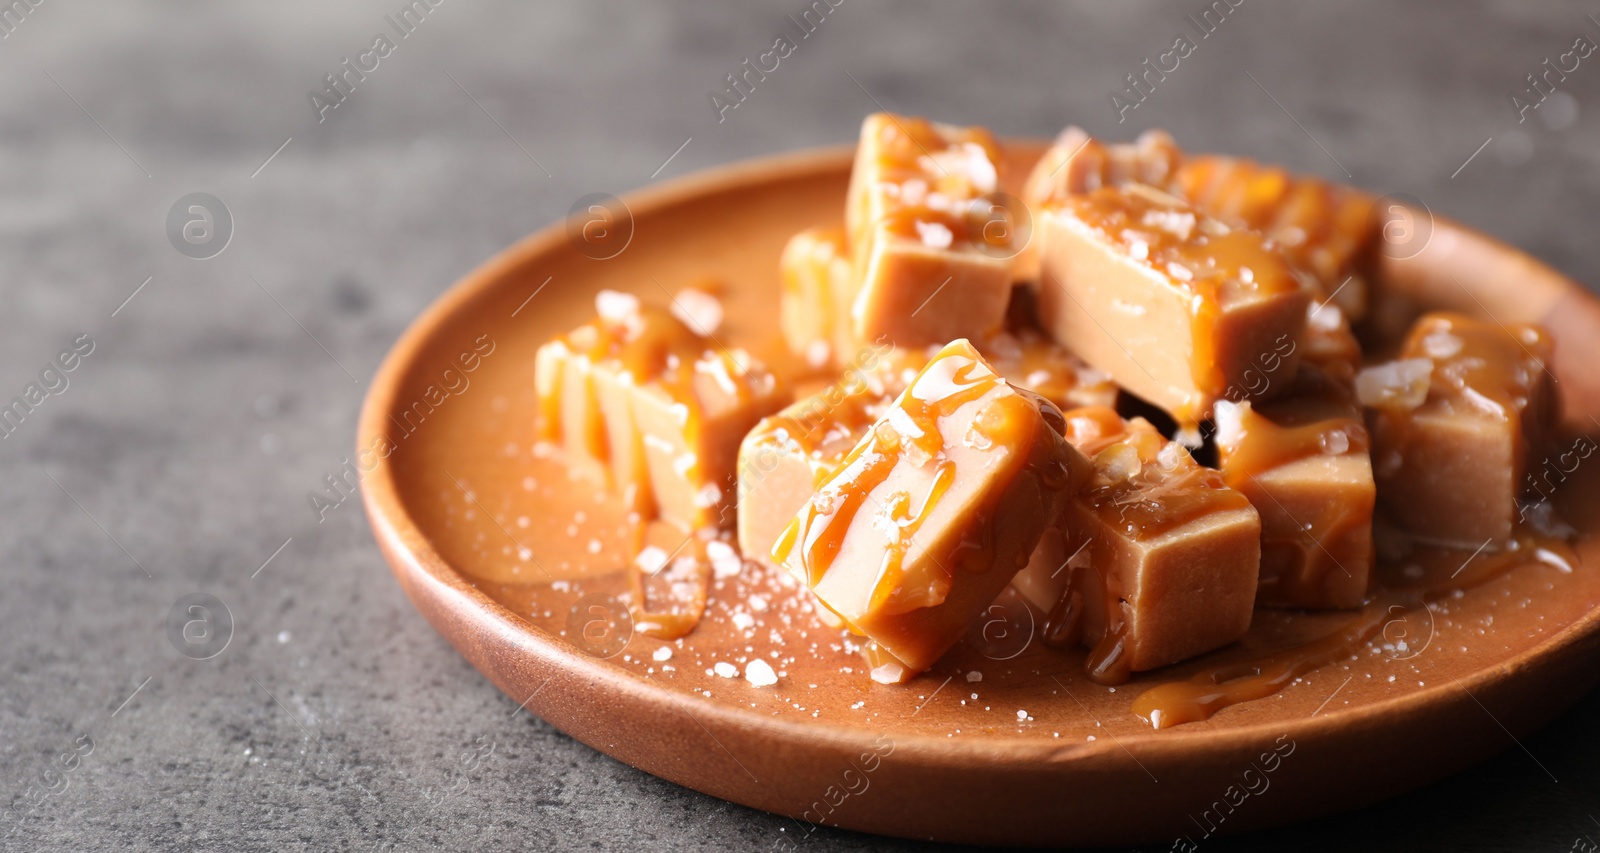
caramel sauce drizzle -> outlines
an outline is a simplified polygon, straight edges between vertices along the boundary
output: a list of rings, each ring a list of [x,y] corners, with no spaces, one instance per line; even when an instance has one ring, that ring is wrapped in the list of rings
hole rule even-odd
[[[940,420],[993,391],[1004,380],[973,358],[948,349],[933,358],[894,404],[905,417],[882,421],[847,454],[844,461],[781,534],[773,549],[772,558],[788,566],[796,555],[808,586],[814,587],[824,578],[862,507],[885,481],[901,458],[930,460],[939,465],[932,490],[917,510],[911,512],[909,495],[898,493],[889,498],[888,516],[903,525],[897,538],[886,547],[884,561],[870,600],[874,609],[888,604],[896,591],[906,587],[903,563],[914,533],[948,489],[956,474],[953,463],[944,458]],[[941,598],[940,589],[947,590],[951,578],[927,578],[930,597]]]
[[[662,640],[678,639],[692,632],[702,619],[707,605],[711,571],[705,540],[698,535],[690,534],[686,549],[682,546],[671,557],[669,563],[650,576],[634,561],[630,561],[628,574],[631,614],[634,629],[643,635]],[[638,524],[632,530],[633,554],[643,553],[649,525]]]
[[[1380,591],[1348,624],[1320,639],[1264,655],[1257,659],[1205,667],[1187,679],[1150,687],[1134,700],[1133,712],[1158,730],[1209,718],[1225,707],[1273,695],[1309,671],[1353,655],[1399,616],[1420,610],[1449,595],[1483,585],[1528,562],[1542,562],[1570,572],[1580,561],[1566,539],[1525,529],[1520,531],[1510,547],[1502,552],[1472,556],[1463,566],[1446,575],[1452,561],[1443,561],[1419,580],[1394,584]]]
[[[1217,362],[1211,332],[1226,307],[1242,300],[1292,292],[1302,286],[1275,243],[1251,231],[1231,228],[1180,199],[1141,185],[1132,185],[1124,189],[1108,188],[1068,198],[1063,204],[1079,222],[1136,260],[1149,266],[1186,295],[1189,304],[1194,352],[1193,375],[1196,386],[1211,396],[1222,396],[1226,383]]]
[[[1092,460],[1100,473],[1081,498],[1097,511],[1103,522],[1138,540],[1154,538],[1211,513],[1246,507],[1250,504],[1242,494],[1228,487],[1219,472],[1197,464],[1184,452],[1170,459],[1170,466],[1163,463],[1159,455],[1170,442],[1142,421],[1120,438],[1097,452]]]
[[[1553,352],[1553,343],[1547,334],[1535,326],[1522,324],[1502,325],[1448,312],[1433,312],[1416,321],[1402,348],[1402,358],[1430,358],[1434,364],[1428,402],[1448,411],[1516,420],[1529,404]]]
[[[1095,683],[1110,686],[1126,683],[1132,677],[1126,652],[1128,624],[1123,593],[1115,573],[1102,570],[1107,564],[1103,551],[1090,544],[1090,565],[1073,567],[1071,576],[1061,596],[1046,617],[1041,636],[1045,645],[1055,648],[1068,648],[1089,644],[1084,666],[1085,675]],[[1089,636],[1086,612],[1089,601],[1098,598],[1105,625],[1098,637]]]

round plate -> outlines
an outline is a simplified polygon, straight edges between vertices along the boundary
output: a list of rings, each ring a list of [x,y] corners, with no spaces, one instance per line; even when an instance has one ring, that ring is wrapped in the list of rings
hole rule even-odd
[[[716,796],[796,819],[786,838],[800,840],[818,823],[905,837],[976,843],[1084,845],[1165,841],[1270,826],[1370,803],[1464,768],[1551,719],[1600,679],[1599,477],[1587,465],[1562,475],[1553,498],[1583,535],[1577,549],[1589,564],[1569,573],[1533,562],[1429,609],[1402,615],[1353,657],[1312,671],[1274,696],[1225,709],[1206,721],[1155,731],[1129,710],[1142,689],[1298,634],[1330,632],[1349,616],[1261,615],[1246,641],[1203,660],[1144,675],[1114,690],[1084,680],[1080,654],[1048,650],[1033,641],[1026,609],[1013,605],[920,678],[904,686],[873,685],[838,631],[826,628],[783,580],[753,565],[714,582],[705,622],[681,642],[662,642],[634,632],[621,602],[627,546],[621,515],[592,482],[534,450],[533,354],[538,344],[589,319],[598,289],[628,290],[661,304],[681,286],[720,281],[729,319],[717,338],[769,352],[776,329],[779,251],[794,231],[840,220],[852,151],[842,148],[788,155],[721,168],[589,208],[587,231],[561,223],[524,240],[453,287],[408,330],[385,361],[364,404],[357,448],[366,504],[379,545],[415,606],[468,660],[514,700],[575,738],[641,770]],[[1555,366],[1570,421],[1588,423],[1600,396],[1582,366],[1599,362],[1600,310],[1580,288],[1519,252],[1444,220],[1434,220],[1424,249],[1383,260],[1386,286],[1421,305],[1463,308],[1510,321],[1546,321],[1559,341]],[[776,684],[756,687],[741,675],[759,657],[779,675]],[[1019,166],[1038,156],[1039,143],[1016,143]]]

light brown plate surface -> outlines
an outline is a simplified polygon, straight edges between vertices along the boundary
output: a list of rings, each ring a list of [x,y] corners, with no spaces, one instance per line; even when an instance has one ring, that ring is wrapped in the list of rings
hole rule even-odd
[[[465,657],[517,702],[584,743],[650,773],[719,797],[799,819],[784,836],[799,841],[814,822],[907,837],[1001,844],[1142,843],[1276,825],[1376,801],[1466,767],[1551,719],[1600,678],[1600,476],[1583,464],[1556,490],[1556,504],[1585,534],[1578,548],[1588,564],[1571,573],[1532,563],[1428,610],[1401,616],[1354,658],[1317,669],[1273,697],[1225,709],[1210,720],[1155,732],[1129,710],[1141,690],[1218,660],[1334,629],[1347,617],[1261,616],[1245,644],[1111,690],[1084,680],[1079,655],[1049,651],[1030,639],[1025,611],[1012,602],[1013,625],[995,624],[908,686],[871,685],[859,661],[778,580],[755,568],[715,584],[705,624],[681,642],[667,643],[632,633],[620,604],[626,547],[620,514],[593,485],[533,451],[533,353],[540,342],[587,319],[599,288],[630,290],[653,302],[708,276],[726,281],[730,321],[718,339],[757,347],[776,333],[777,256],[792,232],[840,218],[851,152],[832,148],[717,169],[630,197],[634,234],[625,252],[605,261],[577,252],[562,223],[520,242],[451,289],[408,330],[379,370],[362,413],[358,446],[367,508],[385,557],[416,606]],[[1595,414],[1600,310],[1580,288],[1517,251],[1440,219],[1420,255],[1387,264],[1390,285],[1423,303],[1491,313],[1502,322],[1548,320],[1562,348],[1555,367],[1573,424]],[[740,671],[757,656],[781,674],[777,684],[761,688],[715,673],[719,661]],[[1037,156],[1037,144],[1024,143],[1018,157]]]

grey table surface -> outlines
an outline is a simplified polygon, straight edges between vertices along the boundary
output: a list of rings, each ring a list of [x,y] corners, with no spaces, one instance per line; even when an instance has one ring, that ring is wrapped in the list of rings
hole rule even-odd
[[[0,841],[6,847],[770,848],[793,824],[652,778],[574,742],[500,694],[429,628],[392,581],[355,500],[316,518],[306,497],[350,450],[358,405],[381,358],[408,323],[460,275],[594,191],[620,192],[751,156],[849,140],[876,104],[1022,135],[1049,135],[1070,121],[1115,138],[1162,125],[1189,148],[1244,153],[1384,192],[1402,192],[1533,252],[1582,281],[1600,281],[1593,226],[1600,175],[1600,56],[1584,59],[1538,107],[1519,112],[1511,96],[1582,37],[1600,41],[1600,1],[1433,4],[1240,2],[1206,39],[1189,19],[1206,4],[893,3],[844,0],[740,106],[719,117],[708,96],[807,7],[799,0],[699,4],[527,3],[440,0],[403,39],[388,22],[400,0],[204,4],[28,0],[9,8],[0,49],[0,400],[41,381],[56,389],[0,443]],[[1600,693],[1479,767],[1387,804],[1273,832],[1209,842],[1215,849],[1590,849],[1600,838]],[[231,643],[210,660],[186,658],[168,638],[168,611],[195,592],[217,597],[232,615]],[[185,257],[167,231],[168,210],[193,191],[220,198],[234,221],[224,251],[205,261]],[[1139,105],[1119,115],[1109,96],[1183,34],[1195,48]],[[339,105],[320,112],[309,94],[383,33],[394,45]],[[906,842],[822,829],[806,841],[816,849],[902,849]],[[95,349],[64,375],[51,364],[84,334]],[[492,755],[464,764],[459,756],[491,744]]]

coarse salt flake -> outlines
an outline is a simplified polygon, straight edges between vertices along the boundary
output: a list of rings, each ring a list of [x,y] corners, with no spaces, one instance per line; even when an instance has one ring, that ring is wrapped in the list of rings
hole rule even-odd
[[[753,687],[763,687],[775,684],[778,678],[772,667],[763,660],[757,659],[752,661],[745,667],[745,678]]]

